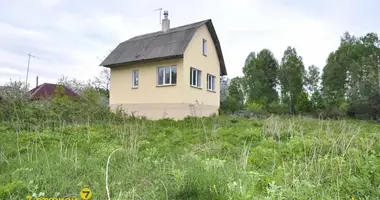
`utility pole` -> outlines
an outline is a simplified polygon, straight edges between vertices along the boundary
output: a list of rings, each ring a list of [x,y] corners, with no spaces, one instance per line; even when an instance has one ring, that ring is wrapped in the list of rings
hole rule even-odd
[[[379,88],[378,87],[379,91],[379,97],[380,95],[380,56],[377,56],[377,60],[378,70],[378,86]],[[376,116],[377,123],[380,123],[380,117],[378,116]]]
[[[30,53],[28,55],[28,63],[27,67],[26,80],[26,86],[24,87],[27,87],[28,83],[29,68],[30,64],[30,58],[32,57],[37,58],[35,56]]]

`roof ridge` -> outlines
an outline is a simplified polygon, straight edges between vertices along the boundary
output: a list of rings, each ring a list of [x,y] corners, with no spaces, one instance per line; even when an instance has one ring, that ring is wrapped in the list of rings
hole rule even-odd
[[[139,63],[153,62],[155,61],[179,58],[183,58],[187,47],[197,30],[202,26],[206,25],[209,32],[214,43],[217,53],[220,65],[221,75],[227,75],[225,64],[220,43],[213,25],[212,19],[207,19],[195,22],[172,28],[166,32],[160,31],[153,32],[135,36],[123,42],[118,44],[114,50],[100,63],[100,66],[111,68],[116,67],[121,67]],[[160,40],[159,43],[155,41]]]
[[[30,98],[32,98],[36,92],[40,90],[42,87],[43,86],[47,84],[45,83],[42,84],[36,87],[38,88],[31,94],[30,93]]]
[[[148,38],[155,37],[158,35],[165,34],[173,33],[181,31],[184,31],[180,29],[188,26],[192,27],[191,26],[199,23],[199,25],[188,29],[191,29],[196,28],[206,23],[212,19],[207,19],[205,20],[204,20],[196,22],[183,25],[171,28],[167,32],[159,31],[147,33],[135,36],[125,41],[120,43],[121,44],[134,41],[140,39],[144,39]],[[149,36],[150,35],[152,36]]]

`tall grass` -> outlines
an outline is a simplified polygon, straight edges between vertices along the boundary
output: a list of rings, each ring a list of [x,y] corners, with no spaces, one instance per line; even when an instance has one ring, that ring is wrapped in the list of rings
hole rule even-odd
[[[88,186],[93,192],[93,199],[353,199],[377,199],[380,195],[380,159],[379,126],[368,122],[348,121],[322,121],[310,119],[288,118],[273,117],[263,120],[238,119],[237,123],[227,117],[201,118],[191,118],[181,121],[164,120],[154,121],[131,119],[120,122],[94,124],[88,121],[82,125],[72,125],[61,122],[59,128],[53,129],[41,126],[37,129],[18,132],[8,126],[0,128],[1,145],[0,152],[0,199],[23,199],[28,195],[51,197],[62,197],[79,196],[79,190]]]
[[[204,118],[189,117],[184,120],[178,121],[167,119],[152,121],[124,115],[122,112],[110,113],[107,107],[96,101],[96,95],[90,92],[88,100],[73,101],[63,98],[58,98],[45,102],[30,102],[21,98],[8,100],[0,103],[0,112],[2,119],[0,126],[0,199],[24,199],[29,195],[35,197],[57,197],[62,198],[79,197],[80,190],[88,186],[93,192],[93,199],[337,199],[378,199],[380,195],[380,126],[370,122],[344,120],[338,121],[321,120],[308,118],[271,116],[267,119],[253,120],[221,116]]]

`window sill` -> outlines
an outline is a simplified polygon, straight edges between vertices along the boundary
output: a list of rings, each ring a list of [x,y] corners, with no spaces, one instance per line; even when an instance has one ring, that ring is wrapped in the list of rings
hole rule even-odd
[[[211,90],[207,89],[208,92],[216,93],[216,91],[215,90]]]
[[[138,89],[138,86],[134,86],[136,87],[132,87],[132,89]]]
[[[202,87],[201,87],[190,85],[191,88],[199,89],[202,90]]]
[[[156,87],[163,87],[172,86],[176,86],[176,84],[166,84],[164,85],[156,85]]]

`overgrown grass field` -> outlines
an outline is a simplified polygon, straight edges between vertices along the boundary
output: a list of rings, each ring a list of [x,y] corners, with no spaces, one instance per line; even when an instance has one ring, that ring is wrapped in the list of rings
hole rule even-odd
[[[26,131],[20,131],[13,123],[0,125],[0,199],[25,199],[29,195],[36,197],[78,197],[81,189],[87,187],[93,191],[92,199],[201,199],[364,199],[380,199],[380,125],[371,122],[357,121],[334,121],[288,117],[281,118],[273,116],[264,120],[254,120],[224,117],[204,118],[191,118],[181,121],[164,120],[154,121],[135,119],[127,119],[123,122],[111,122],[94,124],[90,121],[86,124],[75,125],[62,123],[53,127],[44,127],[37,124]]]

